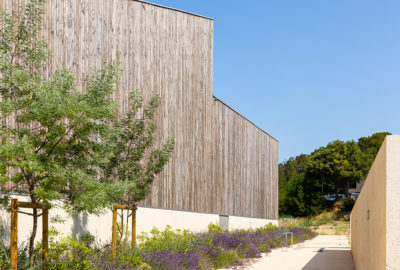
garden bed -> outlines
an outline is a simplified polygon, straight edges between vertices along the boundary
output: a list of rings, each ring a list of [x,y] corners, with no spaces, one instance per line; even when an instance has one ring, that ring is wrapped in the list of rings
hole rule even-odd
[[[233,268],[251,263],[253,259],[261,258],[261,253],[268,253],[274,248],[282,247],[287,244],[285,238],[281,236],[283,232],[292,232],[295,244],[314,237],[316,234],[309,229],[292,227],[276,227],[271,224],[254,230],[246,230],[224,231],[217,225],[210,224],[207,232],[195,233],[185,230],[173,230],[168,226],[163,232],[154,228],[150,234],[142,234],[138,236],[139,242],[137,247],[130,246],[128,241],[119,241],[116,257],[113,261],[110,244],[95,244],[93,237],[86,236],[78,241],[68,237],[55,238],[51,241],[48,264],[50,269],[87,270],[98,269],[103,270],[142,269],[163,270],[196,269],[201,270],[206,269]],[[24,256],[24,249],[20,249],[19,258],[19,269],[26,269],[26,256]],[[3,241],[2,262],[1,269],[7,269],[7,259]],[[36,250],[40,261],[40,246]]]

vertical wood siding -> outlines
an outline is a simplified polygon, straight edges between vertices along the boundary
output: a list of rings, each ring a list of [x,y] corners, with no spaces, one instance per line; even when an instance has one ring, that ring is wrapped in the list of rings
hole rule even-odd
[[[230,215],[245,216],[268,218],[277,218],[278,212],[278,142],[273,138],[233,110],[220,101],[215,98],[213,106],[212,117],[213,117],[211,130],[214,134],[212,138],[213,153],[212,158],[213,166],[211,170],[214,188],[213,190],[215,200],[210,211],[218,212],[222,209]]]
[[[150,195],[142,204],[148,206],[173,209],[262,218],[276,219],[278,215],[278,142],[274,139],[212,96],[213,86],[213,20],[183,12],[138,1],[124,0],[48,0],[44,25],[44,36],[47,38],[52,55],[49,61],[48,72],[52,72],[58,67],[69,67],[76,76],[78,87],[89,71],[101,67],[105,62],[117,61],[121,62],[123,69],[114,97],[120,105],[120,114],[124,113],[128,107],[129,90],[140,88],[146,101],[155,94],[161,95],[162,103],[157,115],[158,135],[162,140],[169,136],[175,137],[176,148],[172,159],[154,183]],[[8,11],[16,8],[19,1],[13,0],[0,0],[0,5]]]

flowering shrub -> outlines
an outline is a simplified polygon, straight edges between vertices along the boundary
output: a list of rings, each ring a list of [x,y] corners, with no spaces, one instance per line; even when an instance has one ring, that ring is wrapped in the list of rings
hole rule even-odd
[[[189,251],[187,252],[160,251],[154,251],[150,252],[144,254],[144,260],[150,265],[151,265],[153,270],[164,270],[187,269],[196,270],[209,269],[210,265],[205,262],[201,253]]]
[[[270,224],[255,230],[244,230],[224,231],[218,225],[212,224],[207,232],[199,233],[193,233],[187,230],[173,230],[168,225],[164,231],[153,229],[149,234],[145,233],[138,236],[139,244],[136,248],[124,242],[117,249],[117,257],[113,260],[110,244],[101,246],[94,244],[91,237],[84,237],[79,241],[69,237],[63,237],[57,242],[54,237],[50,237],[50,246],[48,264],[50,270],[120,270],[124,269],[131,270],[181,270],[185,269],[196,270],[201,270],[223,268],[230,268],[246,264],[249,260],[261,257],[261,253],[268,253],[273,248],[285,246],[287,242],[281,233],[290,231],[294,235],[294,244],[314,237],[315,233],[308,229],[292,227],[280,228]],[[5,245],[0,240],[0,256],[4,256]],[[40,257],[41,248],[39,244],[36,250],[38,260]],[[24,260],[23,253],[18,258]]]

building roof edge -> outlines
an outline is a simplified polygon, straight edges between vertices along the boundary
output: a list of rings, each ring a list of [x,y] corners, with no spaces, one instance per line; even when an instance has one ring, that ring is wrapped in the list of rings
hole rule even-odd
[[[206,19],[214,21],[212,20],[214,19],[206,16],[205,16],[197,14],[182,10],[175,8],[154,3],[142,0],[130,0],[133,1],[139,2],[141,3],[148,4],[154,6],[171,10],[176,11],[190,15]]]
[[[217,98],[217,97],[213,95],[214,100],[217,101],[218,101],[227,107],[234,112],[247,121],[261,131],[266,134],[274,140],[279,143],[279,141],[275,138],[272,136],[267,132],[261,128],[244,116],[231,107],[221,100]]]

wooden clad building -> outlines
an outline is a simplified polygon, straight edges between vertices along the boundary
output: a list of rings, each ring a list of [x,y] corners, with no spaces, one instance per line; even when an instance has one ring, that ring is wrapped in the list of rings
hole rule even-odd
[[[213,97],[213,23],[212,19],[140,1],[127,0],[48,0],[44,24],[44,35],[47,39],[52,53],[47,71],[51,72],[58,67],[68,67],[77,77],[77,86],[92,69],[99,68],[106,62],[115,61],[121,62],[123,69],[115,95],[122,113],[128,106],[128,94],[131,89],[141,89],[146,100],[157,93],[161,96],[162,103],[157,116],[160,138],[175,137],[176,147],[173,157],[160,176],[154,182],[151,193],[142,204],[146,206],[180,210],[269,219],[278,219],[278,141],[217,99]],[[21,0],[0,0],[0,6],[9,11],[16,8]]]

